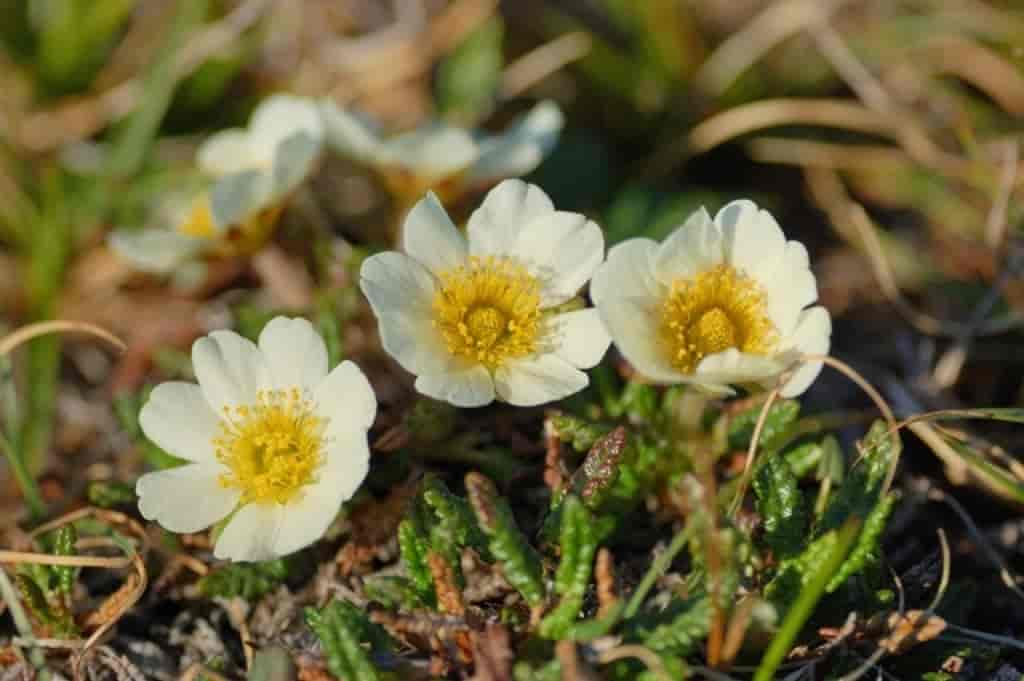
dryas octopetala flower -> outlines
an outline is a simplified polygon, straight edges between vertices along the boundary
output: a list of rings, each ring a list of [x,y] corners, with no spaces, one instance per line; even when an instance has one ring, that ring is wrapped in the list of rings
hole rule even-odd
[[[197,153],[197,166],[208,181],[204,187],[192,192],[175,195],[157,205],[148,225],[139,231],[118,230],[111,235],[110,245],[141,270],[165,274],[186,261],[202,255],[229,255],[250,252],[262,245],[269,236],[290,194],[311,172],[322,145],[323,126],[316,104],[310,100],[290,95],[275,95],[265,100],[256,108],[246,129],[229,129],[214,134],[201,145]]]
[[[611,249],[607,260],[595,274],[589,291],[617,347],[641,374],[660,383],[690,383],[710,393],[730,394],[736,384],[773,385],[778,376],[792,365],[799,355],[828,353],[832,321],[822,306],[810,306],[817,300],[817,288],[804,245],[787,239],[773,217],[750,201],[735,201],[722,208],[713,220],[704,209],[698,211],[661,243],[642,238],[629,240]],[[803,364],[786,383],[781,394],[790,398],[804,392],[820,372],[821,362]]]
[[[595,309],[566,309],[603,259],[603,237],[599,226],[579,214],[557,211],[543,190],[518,180],[506,180],[492,190],[468,220],[468,240],[458,231],[433,193],[415,204],[404,222],[403,252],[384,252],[368,258],[361,268],[360,284],[378,319],[383,346],[405,369],[417,376],[415,388],[425,395],[464,407],[485,405],[496,398],[520,406],[537,405],[571,395],[589,384],[584,370],[595,366],[611,343]]]
[[[557,105],[550,101],[540,102],[529,112],[512,123],[504,133],[494,136],[481,135],[436,120],[417,129],[384,139],[377,128],[360,116],[340,109],[331,100],[321,102],[326,141],[334,150],[372,168],[394,194],[412,201],[432,189],[444,200],[455,200],[470,190],[486,187],[505,178],[517,177],[533,170],[555,146],[564,121],[563,116]]]
[[[170,382],[156,386],[140,413],[139,422],[148,439],[189,464],[144,475],[136,483],[141,515],[176,533],[196,532],[228,519],[215,544],[215,556],[238,561],[261,561],[291,553],[321,538],[337,514],[342,503],[353,495],[369,471],[367,433],[376,415],[376,397],[358,366],[347,360],[329,372],[326,345],[307,320],[277,317],[265,326],[256,344],[230,331],[216,331],[194,343],[191,355],[198,383]]]

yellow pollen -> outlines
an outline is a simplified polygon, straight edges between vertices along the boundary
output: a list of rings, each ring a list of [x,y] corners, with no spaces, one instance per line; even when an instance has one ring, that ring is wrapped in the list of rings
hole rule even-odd
[[[323,462],[325,420],[315,415],[312,404],[298,388],[287,390],[268,390],[258,392],[256,404],[224,408],[220,422],[220,432],[213,442],[218,460],[231,471],[220,476],[220,485],[237,489],[242,492],[241,503],[284,504],[293,500],[304,486],[316,481],[316,474]]]
[[[470,257],[469,263],[440,274],[441,287],[433,302],[434,322],[451,354],[480,363],[491,369],[500,366],[508,360],[524,356],[536,349],[541,330],[540,283],[518,262],[505,256]]]
[[[189,215],[178,227],[178,231],[184,235],[199,238],[209,238],[215,235],[214,223],[209,201],[207,197],[203,196],[194,201]]]
[[[777,330],[767,314],[766,295],[756,281],[729,265],[722,264],[700,273],[694,277],[675,281],[661,307],[660,337],[673,366],[685,374],[692,373],[703,358],[731,348],[753,355],[767,355],[773,351],[778,341]]]

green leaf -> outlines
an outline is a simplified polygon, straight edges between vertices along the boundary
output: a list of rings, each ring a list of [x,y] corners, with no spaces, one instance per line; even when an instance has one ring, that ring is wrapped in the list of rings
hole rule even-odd
[[[759,443],[761,450],[770,449],[773,440],[786,432],[789,427],[795,423],[799,415],[800,407],[796,400],[783,400],[776,402],[770,407],[760,434]],[[763,408],[763,404],[757,404],[733,416],[729,421],[727,432],[729,447],[734,450],[746,450],[749,446],[759,417]]]
[[[200,591],[208,597],[218,596],[227,598],[240,597],[250,601],[260,598],[274,589],[286,579],[289,573],[288,559],[277,559],[271,561],[252,563],[234,563],[212,571],[202,578],[199,582]]]
[[[373,652],[389,652],[395,649],[395,643],[382,627],[369,621],[364,612],[349,602],[335,600],[322,609],[305,608],[305,618],[307,623],[321,641],[328,668],[336,678],[348,681],[377,681],[381,678],[368,652],[361,644],[368,643]]]
[[[481,474],[473,472],[466,475],[465,483],[469,496],[469,500],[479,525],[488,538],[490,553],[502,567],[506,578],[511,585],[517,589],[531,607],[543,605],[545,594],[540,558],[517,526],[509,504],[497,491],[494,483]]]
[[[504,27],[501,17],[496,14],[467,36],[463,42],[439,64],[436,88],[438,108],[443,115],[465,125],[471,125],[486,115],[493,105],[498,93],[504,60],[502,51]]]
[[[763,518],[764,530],[763,541],[773,552],[777,558],[782,559],[794,555],[800,551],[804,543],[808,525],[808,519],[805,501],[791,468],[783,457],[776,454],[772,454],[762,460],[755,473],[752,484],[756,496],[758,513]]]

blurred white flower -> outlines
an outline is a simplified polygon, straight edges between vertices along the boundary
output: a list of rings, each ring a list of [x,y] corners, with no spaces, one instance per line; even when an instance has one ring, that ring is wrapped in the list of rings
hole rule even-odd
[[[342,503],[353,496],[369,470],[367,433],[376,415],[376,399],[367,379],[357,366],[348,360],[329,372],[325,343],[307,320],[278,317],[265,325],[257,345],[231,331],[218,331],[196,341],[191,351],[198,384],[171,381],[157,386],[140,412],[140,424],[147,437],[173,455],[190,462],[179,467],[146,474],[137,481],[141,515],[176,533],[196,532],[228,519],[214,546],[217,558],[259,562],[288,554],[319,540],[336,516]]]
[[[729,203],[713,219],[701,208],[660,244],[649,239],[632,239],[615,246],[592,280],[590,294],[617,347],[642,375],[662,383],[690,383],[710,393],[732,394],[730,385],[749,384],[768,386],[802,354],[826,354],[830,346],[831,319],[824,307],[811,305],[817,300],[817,288],[804,245],[787,240],[774,218],[749,200]],[[820,372],[821,362],[801,365],[785,385],[782,394],[790,398],[804,392]]]
[[[417,376],[415,388],[425,395],[465,407],[485,405],[496,398],[520,406],[537,405],[571,395],[589,384],[584,370],[595,366],[611,342],[595,310],[567,307],[603,259],[603,236],[599,227],[582,215],[557,211],[541,189],[518,180],[505,180],[490,192],[468,221],[468,240],[460,233],[432,192],[414,206],[404,222],[403,252],[384,252],[368,258],[361,268],[360,284],[377,317],[383,346],[404,368]]]
[[[209,186],[190,195],[172,197],[155,210],[149,224],[143,230],[118,230],[110,236],[110,246],[141,270],[167,274],[186,261],[203,254],[223,255],[250,252],[262,245],[271,233],[289,196],[312,171],[322,145],[323,127],[317,105],[311,100],[289,95],[275,95],[265,100],[256,108],[246,129],[229,129],[214,134],[201,145],[197,153],[198,168],[211,180]]]
[[[457,198],[469,190],[486,187],[503,179],[517,177],[533,170],[556,144],[564,121],[562,113],[556,104],[550,101],[540,102],[529,112],[512,123],[506,131],[496,136],[478,134],[437,121],[408,132],[384,139],[375,126],[359,115],[339,109],[332,101],[324,100],[321,104],[327,144],[340,153],[373,168],[394,193],[415,199],[428,190],[436,191],[444,200]]]

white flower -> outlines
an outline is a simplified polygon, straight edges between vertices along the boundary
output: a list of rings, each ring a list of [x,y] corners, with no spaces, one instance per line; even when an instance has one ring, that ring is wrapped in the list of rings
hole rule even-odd
[[[583,389],[589,381],[582,369],[592,368],[601,358],[611,342],[594,308],[563,311],[556,308],[573,299],[603,258],[603,237],[599,227],[582,215],[557,211],[541,189],[518,180],[505,180],[490,192],[468,221],[468,240],[458,231],[433,193],[415,205],[405,220],[403,246],[406,253],[386,252],[369,257],[362,266],[360,284],[378,319],[383,346],[405,369],[417,376],[415,387],[421,393],[462,407],[481,406],[497,398],[514,405],[531,406],[559,399]]]
[[[534,169],[555,145],[564,122],[563,116],[557,105],[549,101],[541,102],[525,115],[514,121],[504,133],[496,136],[476,136],[469,131],[436,121],[415,130],[383,140],[375,127],[359,116],[339,109],[331,100],[321,102],[327,143],[336,151],[374,168],[394,190],[417,197],[429,189],[437,191],[444,197],[456,197],[468,189],[487,186],[502,179],[522,175]]]
[[[712,219],[702,208],[660,244],[648,239],[632,239],[614,247],[592,281],[590,293],[619,350],[641,374],[662,383],[690,383],[710,393],[732,394],[731,384],[769,385],[802,354],[827,354],[832,326],[828,312],[822,306],[810,306],[817,300],[817,288],[804,245],[787,239],[773,217],[750,201],[732,201]],[[785,385],[782,394],[790,398],[804,392],[820,372],[821,362],[803,364]]]
[[[288,554],[319,540],[337,514],[341,504],[353,495],[369,471],[367,433],[376,415],[376,397],[358,366],[347,360],[328,373],[326,345],[307,320],[278,317],[265,325],[257,345],[231,331],[217,331],[195,342],[191,355],[198,383],[171,382],[158,385],[141,411],[139,422],[148,439],[189,464],[141,476],[136,487],[141,515],[175,532],[191,534],[229,518],[214,547],[217,558],[259,562]]]
[[[141,270],[159,273],[170,272],[186,261],[202,254],[231,254],[255,250],[268,238],[289,195],[311,173],[322,145],[323,127],[317,105],[308,99],[287,95],[275,95],[263,101],[254,112],[247,129],[229,129],[214,134],[201,145],[197,153],[198,168],[211,179],[211,184],[203,190],[184,196],[176,196],[157,209],[146,228],[136,231],[120,230],[111,235],[110,246]]]

